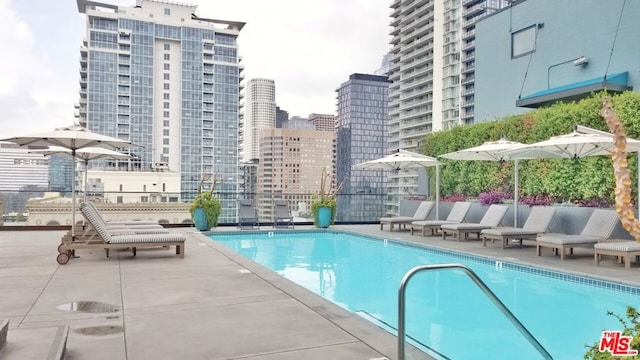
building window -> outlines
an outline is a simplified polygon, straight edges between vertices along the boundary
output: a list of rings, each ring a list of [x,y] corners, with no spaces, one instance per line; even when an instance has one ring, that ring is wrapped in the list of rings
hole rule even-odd
[[[169,90],[170,88],[170,87],[169,83],[164,83],[163,86],[164,90]]]
[[[163,117],[167,118],[170,117],[170,112],[168,111],[163,111]],[[167,125],[164,126],[168,126],[168,122],[167,120]]]
[[[164,15],[166,16],[170,16],[171,14],[171,12],[169,8],[164,8]]]
[[[537,27],[536,25],[532,25],[528,27],[514,32],[511,36],[512,54],[512,58],[516,58],[522,56],[535,52],[536,31]]]
[[[169,73],[165,73],[164,76],[164,80],[168,80],[170,79],[170,75]]]
[[[164,54],[164,60],[170,60],[170,54],[166,53],[168,54]]]
[[[163,145],[169,145],[169,139],[165,138],[164,140],[163,138]]]
[[[163,135],[165,136],[169,136],[169,131],[168,129],[164,129],[163,131]]]
[[[165,109],[169,109],[169,104],[171,103],[167,102],[164,102],[163,104],[163,108]]]
[[[163,125],[164,127],[168,127],[170,126],[169,121],[170,120],[163,120]]]
[[[164,45],[164,50],[168,50],[166,51],[170,50],[170,44],[166,43]]]
[[[163,99],[165,100],[169,100],[170,98],[170,94],[168,93],[164,93],[163,95]]]
[[[170,70],[170,64],[166,63],[164,65],[164,70]]]

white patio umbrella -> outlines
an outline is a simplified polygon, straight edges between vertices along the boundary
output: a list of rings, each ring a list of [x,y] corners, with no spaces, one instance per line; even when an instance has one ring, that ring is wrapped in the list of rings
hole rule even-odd
[[[435,166],[436,168],[436,219],[439,219],[439,202],[440,174],[439,167],[440,163],[437,159],[421,154],[401,149],[397,150],[399,151],[385,157],[353,165],[355,168],[367,170],[381,169],[398,170],[410,168],[428,167]]]
[[[441,155],[439,157],[455,160],[463,160],[467,161],[471,160],[490,161],[501,161],[510,160],[502,152],[506,150],[512,149],[526,145],[519,142],[510,141],[504,138],[496,141],[485,142],[481,145]],[[514,159],[514,227],[517,227],[518,221],[519,184],[518,167],[519,169],[518,159]]]
[[[83,160],[85,165],[84,178],[84,192],[83,196],[85,201],[87,192],[88,161],[102,158],[119,159],[130,159],[131,155],[108,149],[97,147],[88,147],[77,150],[75,158]],[[50,146],[47,148],[31,150],[30,153],[39,153],[45,155],[55,155],[59,154],[71,156],[71,151],[70,149],[58,146]]]
[[[33,145],[34,146],[58,146],[66,148],[71,151],[71,156],[75,159],[77,156],[76,152],[80,149],[91,147],[113,148],[114,147],[128,147],[133,145],[128,141],[92,132],[83,127],[74,125],[69,127],[57,128],[53,131],[13,137],[0,140],[15,143],[21,146]],[[76,198],[75,189],[75,181],[72,181],[72,237],[75,237],[75,202]],[[72,170],[75,175],[75,166]]]
[[[568,158],[577,159],[589,156],[605,155],[610,156],[615,148],[613,141],[613,134],[583,126],[576,125],[573,132],[566,134],[552,137],[547,140],[518,147],[502,152],[501,154],[511,159],[553,158]],[[640,151],[640,140],[627,138],[627,152],[636,152]],[[638,184],[640,195],[640,181]]]

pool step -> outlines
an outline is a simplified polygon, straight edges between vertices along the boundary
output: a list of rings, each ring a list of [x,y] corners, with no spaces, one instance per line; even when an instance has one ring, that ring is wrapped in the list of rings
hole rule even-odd
[[[13,329],[9,332],[9,320],[2,320],[0,323],[0,358],[5,359],[34,359],[57,360],[63,360],[65,356],[68,335],[70,327],[69,325],[64,325],[55,327],[39,328],[19,328]]]

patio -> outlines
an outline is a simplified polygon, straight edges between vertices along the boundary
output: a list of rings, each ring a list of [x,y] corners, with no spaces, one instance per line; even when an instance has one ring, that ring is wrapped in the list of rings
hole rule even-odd
[[[171,231],[182,232],[188,237],[184,260],[170,255],[173,251],[139,250],[136,259],[127,252],[112,252],[112,257],[106,258],[103,251],[78,251],[79,257],[63,267],[54,262],[62,231],[0,231],[0,292],[0,319],[10,319],[7,343],[0,353],[0,359],[43,359],[48,352],[57,326],[70,324],[66,359],[365,359],[396,358],[396,338],[359,316],[354,315],[207,239],[191,228],[178,228]],[[577,248],[574,256],[564,261],[548,252],[538,258],[533,241],[523,248],[512,247],[502,250],[497,245],[483,247],[481,241],[444,241],[439,237],[410,236],[409,231],[380,231],[378,224],[366,225],[337,225],[335,229],[351,230],[392,239],[400,239],[497,258],[640,285],[637,274],[638,265],[627,271],[611,257],[605,257],[598,268],[594,264],[592,250]],[[93,301],[115,306],[114,312],[91,313],[61,310],[58,306],[81,301]]]

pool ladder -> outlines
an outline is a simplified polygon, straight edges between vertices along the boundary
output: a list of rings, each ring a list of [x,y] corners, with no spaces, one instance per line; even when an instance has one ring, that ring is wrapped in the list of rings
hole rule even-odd
[[[405,326],[405,298],[406,288],[410,279],[416,274],[420,272],[436,270],[457,269],[461,270],[472,279],[474,283],[478,286],[491,301],[508,319],[527,340],[540,354],[545,359],[553,359],[549,353],[492,291],[487,286],[477,275],[473,270],[462,264],[451,263],[447,264],[441,264],[423,265],[415,267],[407,272],[401,281],[399,289],[398,308],[398,360],[405,360],[406,331]]]

